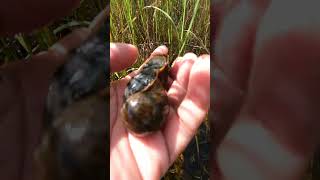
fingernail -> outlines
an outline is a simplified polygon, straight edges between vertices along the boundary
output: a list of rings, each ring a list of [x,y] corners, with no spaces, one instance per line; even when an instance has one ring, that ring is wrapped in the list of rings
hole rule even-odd
[[[168,48],[166,46],[162,45],[160,46],[159,46],[153,51],[151,55],[153,56],[156,55],[167,55],[168,53]]]
[[[110,43],[110,49],[116,48],[116,44],[114,43]]]
[[[184,60],[194,60],[198,58],[197,55],[193,54],[195,53],[188,52],[190,53],[186,53],[183,57]]]
[[[209,59],[210,59],[210,55],[206,54],[202,54],[204,55],[200,55],[198,59],[202,60]]]
[[[68,53],[67,49],[60,43],[58,43],[60,42],[56,43],[48,49],[51,50],[52,50],[57,53],[64,56],[65,55]]]
[[[163,48],[167,48],[167,46],[165,45],[161,45],[158,47]]]
[[[43,55],[47,53],[47,51],[42,51],[38,53],[34,56],[38,56]]]

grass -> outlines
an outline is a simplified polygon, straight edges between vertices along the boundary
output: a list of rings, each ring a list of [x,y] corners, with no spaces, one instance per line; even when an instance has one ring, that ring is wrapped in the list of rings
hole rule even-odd
[[[40,28],[29,34],[21,33],[16,34],[14,37],[0,37],[0,65],[14,60],[21,59],[27,59],[32,55],[42,51],[46,50],[56,42],[75,28],[81,27],[88,26],[89,22],[102,10],[103,10],[109,0],[82,0],[80,3],[80,7],[71,12],[69,16],[59,19],[45,26]]]
[[[132,68],[136,68],[140,65],[143,59],[147,58],[154,49],[160,45],[166,45],[169,49],[169,58],[172,62],[177,56],[181,56],[188,52],[193,52],[199,55],[205,53],[209,53],[210,49],[210,17],[209,12],[210,4],[210,0],[192,0],[172,1],[150,0],[140,0],[136,1],[130,0],[125,0],[121,1],[111,0],[110,3],[111,7],[110,18],[111,41],[118,42],[122,42],[134,44],[138,47],[140,56],[138,62]],[[135,69],[126,69],[128,70],[113,74],[112,79],[118,79],[125,76],[130,71]]]
[[[209,53],[210,45],[210,35],[209,0],[191,0],[171,1],[149,0],[125,0],[119,1],[115,0],[111,0],[111,40],[115,42],[124,42],[136,45],[139,49],[140,56],[138,62],[133,66],[121,72],[117,73],[111,75],[113,80],[119,79],[138,67],[145,58],[158,46],[162,44],[167,45],[169,49],[169,56],[172,62],[177,57],[191,51],[197,54],[205,53]],[[46,50],[57,41],[70,32],[75,28],[87,26],[92,19],[104,8],[108,0],[82,0],[79,8],[71,12],[69,16],[59,19],[46,26],[40,28],[29,34],[20,33],[12,37],[0,37],[0,65],[12,61],[20,59],[24,60],[41,51]],[[210,135],[208,121],[205,121],[185,151],[176,161],[167,172],[163,179],[205,179],[208,175],[208,149]],[[305,179],[311,180],[320,179],[320,152],[317,152],[310,163],[310,167],[306,175]]]
[[[111,74],[111,80],[116,80],[123,77],[140,66],[143,60],[147,58],[156,47],[160,45],[166,45],[169,50],[169,57],[171,64],[175,58],[183,55],[188,52],[193,52],[198,55],[210,52],[210,0],[189,0],[173,1],[151,0],[124,0],[120,1],[114,0],[110,0],[110,27],[111,33],[110,37],[112,42],[123,42],[133,44],[137,46],[139,50],[139,55],[137,63],[123,71]],[[176,161],[167,172],[163,179],[184,179],[188,178],[197,179],[207,179],[208,173],[207,169],[209,137],[210,137],[208,121],[202,125],[197,134],[185,151]]]

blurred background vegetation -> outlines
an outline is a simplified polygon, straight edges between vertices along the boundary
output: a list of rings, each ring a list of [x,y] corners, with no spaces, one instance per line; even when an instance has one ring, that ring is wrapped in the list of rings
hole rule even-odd
[[[154,49],[160,45],[166,45],[169,50],[169,59],[171,64],[176,57],[181,56],[188,52],[193,52],[198,55],[210,52],[210,0],[185,0],[175,1],[153,0],[111,0],[110,3],[110,36],[112,42],[122,42],[134,44],[139,50],[138,62],[131,67],[119,72],[111,74],[111,79],[116,80],[122,78],[132,71],[136,70],[141,64],[151,53]],[[176,161],[171,167],[163,179],[208,179],[209,142],[210,132],[208,121],[206,120],[201,127],[185,151]]]
[[[204,0],[176,1],[144,0],[135,1],[127,0],[118,1],[114,0],[111,3],[111,40],[116,42],[125,42],[134,44],[139,48],[140,54],[138,63],[122,72],[111,75],[114,80],[121,78],[140,65],[142,60],[148,56],[156,47],[163,44],[168,46],[169,50],[170,60],[173,61],[178,55],[182,55],[191,51],[199,55],[203,53],[209,53],[209,22],[209,8],[210,0]],[[56,20],[47,25],[35,30],[31,33],[20,33],[10,37],[0,37],[0,66],[6,63],[16,60],[26,60],[32,55],[48,49],[53,44],[76,28],[88,26],[91,20],[105,7],[109,0],[82,0],[79,8],[76,9],[67,16]],[[198,132],[197,136],[193,139],[188,148],[172,166],[169,170],[164,179],[207,179],[208,172],[206,164],[208,160],[209,128],[208,124],[203,124]]]
[[[137,46],[140,54],[139,59],[135,65],[121,72],[110,74],[113,81],[121,78],[137,68],[145,58],[147,58],[156,47],[163,44],[169,47],[169,57],[172,62],[177,56],[181,56],[187,52],[193,52],[199,55],[203,53],[209,53],[210,47],[210,0],[188,0],[174,1],[152,0],[111,0],[111,35],[110,33],[111,41],[131,43]],[[47,49],[64,36],[69,33],[75,28],[84,27],[88,26],[90,22],[100,11],[104,9],[109,0],[81,0],[80,7],[71,12],[69,16],[64,17],[36,30],[30,34],[20,33],[12,37],[0,37],[0,66],[8,62],[20,59],[24,60],[34,54]],[[171,167],[163,179],[208,179],[208,162],[209,158],[210,130],[208,121],[206,119],[185,151],[176,161]],[[310,162],[310,166],[305,179],[310,180],[315,180],[320,179],[320,153],[316,153],[314,157]]]
[[[136,45],[139,49],[140,56],[136,64],[129,68],[121,72],[111,74],[112,80],[116,80],[124,76],[139,67],[143,59],[147,58],[156,47],[163,44],[169,47],[169,55],[171,62],[178,56],[189,52],[193,52],[199,55],[203,53],[209,53],[210,45],[210,0],[188,0],[174,1],[152,0],[111,0],[111,40],[115,42],[124,42]],[[12,37],[0,37],[0,65],[12,61],[20,59],[25,60],[31,55],[47,49],[64,36],[69,33],[75,28],[88,26],[90,22],[107,4],[109,0],[81,0],[80,7],[71,12],[69,16],[59,19],[29,34],[19,33]],[[163,179],[208,179],[208,162],[209,158],[210,130],[208,120],[204,121],[194,138],[190,143],[186,150],[176,161],[169,170]],[[315,180],[320,179],[320,153],[316,153],[313,159],[310,163],[310,167],[306,175],[306,180]]]
[[[29,34],[19,33],[12,37],[0,37],[0,65],[14,60],[21,59],[27,59],[30,55],[35,54],[41,51],[46,50],[51,46],[57,41],[67,34],[72,31],[72,29],[81,27],[88,26],[91,20],[101,11],[105,8],[109,0],[81,0],[80,6],[72,12],[70,12],[70,15],[63,18],[57,20],[51,23],[46,26],[40,28]]]

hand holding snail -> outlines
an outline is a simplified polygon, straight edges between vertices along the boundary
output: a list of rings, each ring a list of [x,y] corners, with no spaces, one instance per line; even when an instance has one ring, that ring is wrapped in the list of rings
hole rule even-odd
[[[125,125],[129,131],[137,136],[143,136],[151,133],[160,129],[163,125],[166,119],[169,112],[168,98],[165,86],[168,80],[168,61],[166,56],[155,56],[149,58],[146,62],[142,64],[138,71],[137,75],[130,80],[124,93],[124,103],[121,112],[123,117],[122,119]]]
[[[161,64],[160,68],[167,65],[158,62],[154,63],[153,60],[157,59],[162,63],[167,55],[168,49],[164,46],[160,46],[154,50],[150,57],[141,67],[138,71],[130,74],[126,77],[117,81],[111,83],[110,96],[110,179],[160,179],[193,137],[197,129],[203,121],[209,107],[210,77],[210,64],[209,56],[205,55],[198,57],[192,53],[188,53],[182,57],[178,58],[168,72],[164,73],[166,68],[162,69],[150,68],[159,73],[154,76],[147,75],[147,78],[143,78],[147,83],[142,82],[138,83],[133,81],[138,80],[147,73],[142,70],[152,64]],[[137,49],[131,45],[123,44],[110,44],[110,60],[111,72],[118,71],[127,67],[134,63],[137,56]],[[155,117],[164,117],[160,119],[145,118],[149,116],[144,114],[137,116],[142,118],[132,122],[123,118],[123,110],[129,110],[123,103],[130,102],[133,112],[140,112],[140,109],[135,109],[134,99],[140,100],[137,102],[143,102],[142,107],[148,105],[151,98],[159,101],[154,100],[150,104],[154,107],[147,109],[148,113],[155,114]],[[141,124],[140,120],[147,120],[145,122],[159,122],[154,124],[157,126],[145,126]],[[162,103],[167,103],[169,111],[163,108]],[[167,75],[167,83],[163,84],[165,77],[162,75]],[[132,85],[143,85],[140,87],[132,87]],[[133,113],[127,111],[127,115]],[[165,87],[169,83],[169,88]],[[128,124],[122,123],[128,121]],[[149,78],[150,82],[145,79]],[[157,85],[165,85],[162,87]],[[167,102],[165,100],[167,96]]]

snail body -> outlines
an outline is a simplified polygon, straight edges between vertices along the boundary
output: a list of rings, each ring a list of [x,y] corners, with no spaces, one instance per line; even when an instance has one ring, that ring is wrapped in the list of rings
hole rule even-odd
[[[130,132],[137,136],[143,136],[151,133],[161,129],[166,119],[169,112],[168,98],[165,86],[166,86],[168,75],[168,62],[166,56],[154,56],[145,62],[139,69],[137,75],[132,78],[127,85],[124,94],[124,103],[122,109],[122,119],[124,124]]]

